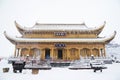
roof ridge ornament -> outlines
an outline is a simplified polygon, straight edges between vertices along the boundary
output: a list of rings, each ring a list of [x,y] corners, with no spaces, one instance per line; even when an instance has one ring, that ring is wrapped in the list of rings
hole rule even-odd
[[[104,27],[106,25],[106,21],[104,21]]]
[[[35,25],[39,25],[41,23],[36,22]]]
[[[85,22],[82,22],[81,25],[83,25],[87,28],[88,28]]]

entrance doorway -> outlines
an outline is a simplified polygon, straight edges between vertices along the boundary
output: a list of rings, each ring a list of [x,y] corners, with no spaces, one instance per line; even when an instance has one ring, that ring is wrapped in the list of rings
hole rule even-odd
[[[63,50],[62,49],[58,49],[58,59],[63,59]]]
[[[50,59],[50,49],[45,49],[45,59]]]

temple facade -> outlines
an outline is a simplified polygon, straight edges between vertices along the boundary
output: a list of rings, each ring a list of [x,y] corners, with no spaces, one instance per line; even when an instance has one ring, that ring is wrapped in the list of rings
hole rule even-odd
[[[15,47],[14,57],[23,57],[27,56],[34,57],[38,57],[38,55],[41,60],[51,59],[54,60],[77,60],[81,58],[88,58],[92,55],[94,55],[96,57],[106,57],[105,45],[108,43],[115,37],[116,33],[115,31],[111,36],[105,37],[99,37],[99,35],[105,26],[105,21],[104,24],[98,27],[92,28],[87,27],[85,24],[86,23],[78,24],[45,24],[37,23],[32,27],[23,27],[15,21],[16,28],[17,28],[21,35],[20,37],[13,37],[9,36],[5,31],[4,33],[5,37],[12,43],[16,46]]]

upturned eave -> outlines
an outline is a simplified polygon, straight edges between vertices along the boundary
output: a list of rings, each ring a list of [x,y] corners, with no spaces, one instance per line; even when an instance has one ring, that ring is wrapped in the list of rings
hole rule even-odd
[[[24,33],[30,33],[31,32],[35,33],[35,32],[40,32],[41,31],[41,32],[48,32],[49,31],[55,32],[55,31],[66,31],[66,32],[71,32],[72,31],[73,32],[73,31],[76,31],[81,33],[89,33],[89,34],[92,33],[93,34],[99,35],[103,29],[105,25],[105,21],[104,24],[101,26],[100,27],[96,27],[96,28],[88,28],[88,29],[82,29],[82,30],[77,29],[77,30],[71,29],[70,31],[69,29],[68,30],[66,29],[67,30],[61,29],[60,30],[56,28],[54,30],[50,30],[48,29],[49,30],[33,29],[33,27],[29,28],[28,27],[24,27],[19,24],[15,21],[16,28],[18,29],[19,32],[23,35]],[[41,24],[41,25],[47,25],[47,24]],[[54,25],[54,24],[49,24],[49,25]],[[74,24],[69,24],[69,25],[74,25]],[[80,25],[80,24],[76,24],[76,25]],[[35,24],[35,25],[38,25],[38,24]],[[64,26],[65,24],[63,24]],[[40,24],[39,24],[40,25]],[[55,25],[56,25],[56,24]],[[60,24],[59,24],[60,25]],[[62,24],[61,24],[62,25]],[[66,25],[67,25],[67,24]]]
[[[62,43],[60,42],[67,43],[106,43],[104,44],[109,43],[113,38],[114,40],[114,38],[116,34],[116,30],[111,36],[100,38],[82,38],[84,39],[78,38],[22,38],[18,37],[20,38],[16,37],[13,37],[9,36],[5,31],[4,33],[5,37],[12,43],[14,44],[21,43],[60,43],[58,42]]]

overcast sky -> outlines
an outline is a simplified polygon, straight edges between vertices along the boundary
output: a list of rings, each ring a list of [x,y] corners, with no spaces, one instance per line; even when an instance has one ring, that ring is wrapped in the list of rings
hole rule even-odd
[[[85,22],[88,27],[98,27],[104,23],[104,21],[106,21],[106,25],[101,34],[99,35],[102,36],[107,36],[111,35],[114,31],[117,31],[117,34],[113,42],[119,43],[120,45],[119,39],[120,41],[120,0],[0,0],[0,51],[0,56],[10,56],[14,54],[14,45],[11,43],[4,37],[3,32],[6,31],[9,35],[14,36],[20,36],[20,35],[15,26],[14,23],[15,20],[20,24],[23,26],[27,27],[31,27],[36,23],[34,22],[47,23],[78,23]]]

